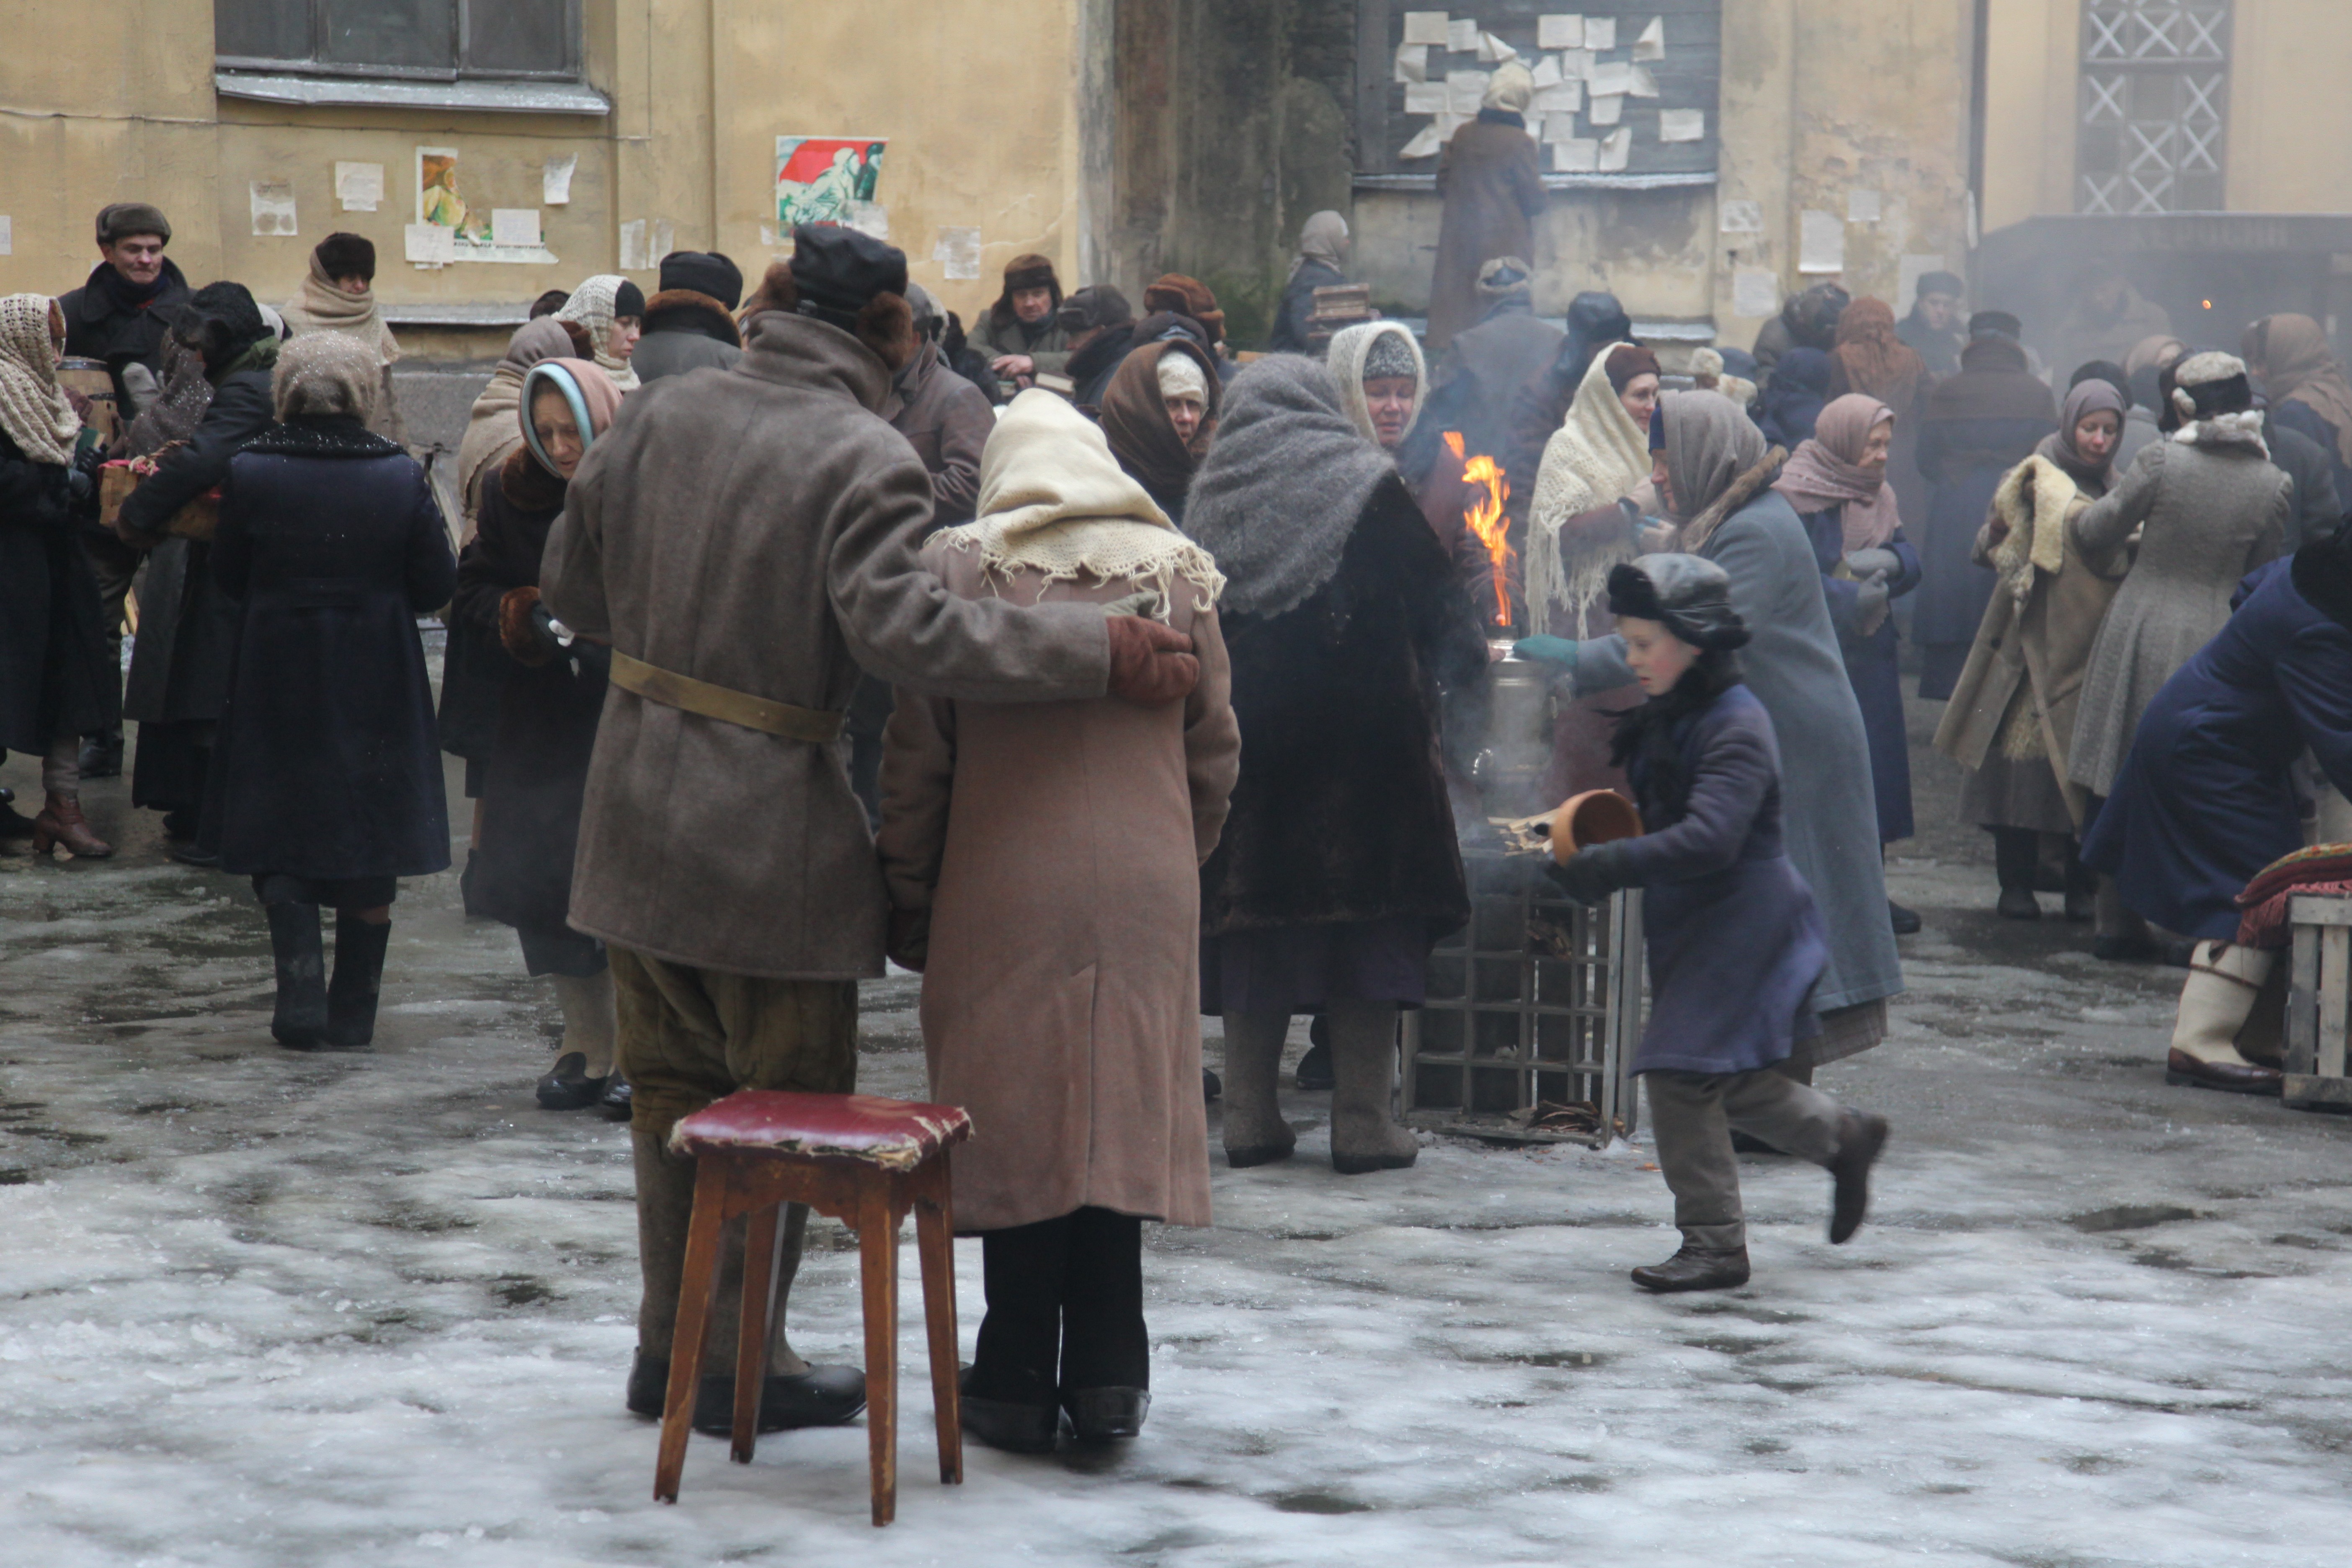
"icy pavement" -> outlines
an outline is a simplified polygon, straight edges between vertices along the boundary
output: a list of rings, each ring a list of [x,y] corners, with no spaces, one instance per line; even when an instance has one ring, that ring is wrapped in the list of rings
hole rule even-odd
[[[1288,1166],[1216,1173],[1217,1227],[1152,1232],[1148,1267],[1156,1402],[1146,1436],[1123,1453],[1024,1460],[973,1447],[961,1489],[935,1484],[909,1238],[898,1524],[866,1523],[864,1428],[768,1436],[749,1469],[698,1436],[675,1509],[649,1500],[656,1429],[620,1410],[637,1281],[622,1130],[530,1105],[555,1021],[503,928],[464,922],[447,877],[411,885],[397,909],[380,1048],[371,1056],[301,1058],[268,1041],[266,933],[242,884],[162,861],[152,826],[111,784],[92,788],[93,816],[125,849],[111,865],[0,864],[0,1562],[58,1568],[784,1563],[1408,1563],[2304,1565],[2344,1561],[2352,1436],[2350,1123],[2160,1083],[2175,973],[2094,963],[2083,927],[1997,923],[1975,836],[1933,828],[1896,863],[1895,893],[1927,912],[1887,1047],[1823,1074],[1825,1087],[1895,1120],[1873,1222],[1846,1247],[1824,1244],[1825,1177],[1778,1159],[1745,1163],[1757,1279],[1727,1295],[1647,1299],[1623,1273],[1672,1249],[1669,1199],[1641,1143],[1612,1156],[1433,1143],[1413,1172],[1338,1179],[1324,1161],[1322,1096],[1289,1097],[1307,1137]],[[824,1224],[794,1297],[794,1342],[823,1360],[858,1356],[854,1252]],[[864,1083],[883,1093],[920,1090],[912,982],[868,987]],[[976,1246],[958,1248],[966,1354],[980,1308]],[[1922,820],[1948,816],[1948,783],[1923,758]],[[31,769],[17,757],[0,776],[26,794]]]

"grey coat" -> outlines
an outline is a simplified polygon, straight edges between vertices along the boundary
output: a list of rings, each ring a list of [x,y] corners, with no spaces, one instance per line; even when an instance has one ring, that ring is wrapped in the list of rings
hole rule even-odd
[[[1813,895],[1827,925],[1830,953],[1812,1003],[1822,1014],[1900,994],[1904,982],[1889,918],[1866,733],[1827,607],[1821,572],[1803,525],[1786,499],[1768,488],[1779,464],[1771,459],[1745,474],[1708,510],[1728,513],[1694,549],[1729,574],[1732,603],[1753,636],[1738,656],[1746,685],[1764,705],[1781,750],[1786,853]],[[1619,636],[1580,643],[1573,683],[1580,698],[1633,684]]]
[[[557,618],[659,668],[775,701],[840,712],[865,668],[897,685],[965,700],[1091,700],[1108,689],[1108,641],[1099,609],[1078,604],[1030,607],[953,597],[918,561],[932,511],[932,480],[909,445],[877,416],[891,390],[885,363],[850,334],[806,317],[768,311],[753,318],[735,369],[690,371],[634,392],[581,465],[541,559],[541,592]],[[614,684],[607,694],[586,783],[570,916],[575,929],[669,962],[788,980],[873,977],[882,973],[887,903],[880,866],[840,749],[785,739],[647,700]]]
[[[2069,537],[2078,548],[2093,555],[2113,551],[2137,529],[2142,531],[2137,555],[2094,644],[2084,678],[2069,762],[2069,777],[2099,797],[2109,795],[2145,710],[2165,682],[2231,618],[2231,596],[2245,573],[2280,554],[2292,506],[2294,482],[2250,446],[2190,444],[2168,438],[2147,445],[2108,494],[2068,521]]]

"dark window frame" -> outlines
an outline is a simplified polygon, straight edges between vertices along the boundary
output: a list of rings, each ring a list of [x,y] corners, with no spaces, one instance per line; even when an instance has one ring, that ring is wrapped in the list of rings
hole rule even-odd
[[[498,5],[499,0],[455,0],[452,12],[454,68],[327,61],[318,58],[323,46],[326,0],[304,0],[310,39],[309,55],[293,58],[215,55],[215,70],[367,80],[450,83],[507,81],[585,83],[583,0],[564,0],[566,63],[559,68],[544,70],[476,67],[466,62],[472,12],[477,5]],[[215,0],[217,7],[226,10],[235,0]]]

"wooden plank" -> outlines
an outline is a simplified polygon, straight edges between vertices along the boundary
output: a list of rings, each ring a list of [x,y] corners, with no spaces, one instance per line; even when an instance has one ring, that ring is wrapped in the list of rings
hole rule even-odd
[[[2352,1079],[2337,1077],[2323,1077],[2289,1073],[2284,1077],[2282,1087],[2283,1104],[2297,1109],[2352,1112]]]
[[[2316,1068],[2318,928],[2298,924],[2292,928],[2290,985],[2285,1027],[2285,1070],[2291,1074],[2311,1074]]]
[[[2297,894],[2291,900],[2289,913],[2290,923],[2296,925],[2352,926],[2352,897]]]
[[[2345,1071],[2345,1039],[2348,1015],[2352,1015],[2352,927],[2328,926],[2321,928],[2319,1003],[2316,1041],[2316,1069],[2321,1076],[2342,1078]]]

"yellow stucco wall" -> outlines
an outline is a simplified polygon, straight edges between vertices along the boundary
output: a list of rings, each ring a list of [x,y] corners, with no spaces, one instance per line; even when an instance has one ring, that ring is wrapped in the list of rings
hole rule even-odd
[[[194,284],[234,277],[272,304],[294,294],[317,239],[338,228],[366,235],[379,249],[378,296],[387,305],[515,303],[617,267],[622,223],[668,221],[677,247],[725,249],[751,279],[790,243],[773,235],[773,141],[778,134],[868,134],[890,141],[877,195],[914,277],[968,319],[995,295],[1004,260],[1029,249],[1053,256],[1073,287],[1078,275],[1087,106],[1076,90],[1084,22],[1103,0],[1046,0],[1024,5],[1024,27],[1003,27],[996,6],[931,0],[866,0],[854,7],[780,6],[772,0],[585,0],[587,77],[614,105],[607,118],[357,107],[288,108],[215,96],[212,7],[202,0],[28,0],[12,10],[16,44],[0,62],[0,211],[11,219],[14,253],[0,257],[0,291],[60,292],[80,282],[95,261],[91,219],[107,202],[137,198],[162,205],[174,225],[170,254]],[[538,206],[553,264],[467,262],[432,271],[404,262],[401,226],[415,219],[414,158],[419,144],[458,148],[460,189],[472,207]],[[252,235],[247,185],[257,180],[290,182],[299,211],[295,237]],[[386,198],[376,213],[341,212],[331,189],[336,161],[383,163]],[[941,226],[982,229],[982,278],[950,282],[932,253]],[[578,157],[568,205],[541,205],[542,165],[565,153]],[[480,353],[479,334],[457,334],[439,346]],[[630,274],[651,291],[651,268]]]

